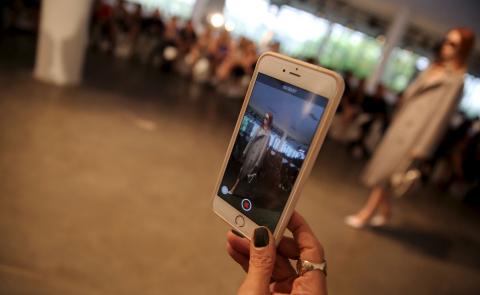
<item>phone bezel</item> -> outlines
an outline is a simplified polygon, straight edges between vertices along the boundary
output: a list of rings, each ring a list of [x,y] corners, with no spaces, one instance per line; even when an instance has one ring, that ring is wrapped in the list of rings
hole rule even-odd
[[[343,78],[335,72],[313,65],[276,53],[270,52],[266,52],[259,57],[256,67],[251,80],[226,153],[215,187],[213,202],[213,211],[228,224],[248,238],[252,236],[254,229],[259,226],[240,211],[232,206],[218,195],[218,191],[238,133],[242,121],[250,99],[254,84],[257,78],[259,72],[272,77],[291,84],[322,96],[328,100],[325,110],[299,173],[273,234],[277,244],[286,227],[305,182],[314,164],[320,148],[323,142],[343,93],[344,85]],[[242,216],[245,222],[244,226],[240,227],[235,224],[235,219],[238,215]]]

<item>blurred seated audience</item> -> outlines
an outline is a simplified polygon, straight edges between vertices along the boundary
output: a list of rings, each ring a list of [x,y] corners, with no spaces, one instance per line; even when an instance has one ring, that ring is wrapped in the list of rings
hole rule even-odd
[[[36,32],[38,28],[38,24],[40,8],[40,4],[38,0],[2,0],[0,6],[0,32],[6,31],[8,33],[32,33]]]
[[[466,198],[469,192],[479,184],[480,176],[480,117],[474,120],[468,119],[464,113],[458,113],[452,120],[446,135],[441,142],[434,155],[426,168],[431,181],[437,185],[442,190],[448,190],[454,195]]]
[[[91,39],[91,43],[94,48],[99,48],[105,51],[109,51],[114,43],[113,36],[113,7],[104,1],[100,0],[95,1],[93,6],[92,21],[90,29]]]
[[[356,122],[358,129],[358,134],[356,139],[352,140],[349,144],[349,148],[355,157],[364,157],[372,153],[376,145],[380,140],[387,126],[387,105],[385,101],[385,92],[384,87],[381,83],[377,85],[376,92],[372,95],[364,93],[363,100],[360,105],[360,112],[357,117]]]
[[[188,20],[182,29],[180,29],[178,36],[178,46],[180,56],[184,57],[186,55],[192,50],[192,48],[196,42],[197,38],[197,35],[195,30],[193,26],[192,20]]]
[[[196,28],[191,20],[183,21],[176,16],[171,16],[166,22],[159,9],[144,15],[141,5],[117,0],[113,6],[102,0],[95,1],[92,20],[91,37],[93,46],[114,53],[116,57],[129,58],[136,58],[142,62],[166,70],[172,70],[190,78],[195,82],[212,86],[226,97],[240,99],[244,96],[260,53],[266,50],[280,52],[281,43],[273,40],[273,36],[260,47],[253,41],[245,37],[232,38],[230,32],[224,29],[215,29],[207,24]],[[391,93],[383,85],[379,84],[372,95],[366,91],[366,79],[355,76],[351,70],[344,72],[345,92],[334,119],[329,135],[334,139],[342,142],[355,158],[368,158],[382,138],[394,112],[398,109],[403,95],[399,92],[396,106],[388,106],[386,98]],[[434,157],[424,168],[423,174],[427,180],[433,182],[443,189],[462,191],[461,196],[469,196],[478,191],[479,167],[479,156],[478,147],[480,125],[479,120],[470,121],[463,119],[462,124],[453,125]],[[12,1],[7,5],[13,15],[20,15],[23,8],[20,1]],[[306,58],[306,62],[317,63],[316,58]],[[10,20],[17,18],[11,15]]]

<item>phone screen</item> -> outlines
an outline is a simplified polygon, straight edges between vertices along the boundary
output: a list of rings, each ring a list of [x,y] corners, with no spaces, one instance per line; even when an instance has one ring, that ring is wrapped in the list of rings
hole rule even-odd
[[[328,101],[326,98],[264,74],[258,73],[246,111],[243,118],[224,174],[219,188],[218,195],[257,224],[267,226],[273,232],[289,197],[305,158]]]

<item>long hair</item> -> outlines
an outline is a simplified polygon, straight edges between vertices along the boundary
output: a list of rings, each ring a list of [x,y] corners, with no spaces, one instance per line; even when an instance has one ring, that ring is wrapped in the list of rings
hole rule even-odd
[[[271,128],[273,123],[273,117],[272,113],[268,112],[265,114],[265,118],[267,118],[267,124],[268,128]]]
[[[465,27],[459,27],[451,30],[449,32],[455,31],[459,33],[461,37],[461,40],[458,48],[457,49],[457,53],[455,57],[455,62],[458,69],[466,68],[468,61],[468,59],[473,49],[475,42],[475,35],[473,31],[469,28]]]

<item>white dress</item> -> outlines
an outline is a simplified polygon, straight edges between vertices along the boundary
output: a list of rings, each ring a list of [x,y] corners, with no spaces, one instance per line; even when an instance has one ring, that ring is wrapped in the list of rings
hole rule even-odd
[[[447,126],[450,118],[457,108],[460,99],[463,86],[464,76],[462,72],[445,71],[445,73],[433,79],[429,79],[427,72],[422,73],[405,91],[401,107],[374,153],[362,174],[362,182],[369,187],[386,184],[394,173],[404,170],[405,163],[410,163],[413,154],[420,158],[427,158],[432,154]]]
[[[261,127],[257,128],[257,129],[247,145],[243,153],[244,160],[239,174],[239,178],[241,179],[254,172],[259,168],[267,151],[268,145],[270,138],[270,130],[266,130]]]

